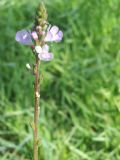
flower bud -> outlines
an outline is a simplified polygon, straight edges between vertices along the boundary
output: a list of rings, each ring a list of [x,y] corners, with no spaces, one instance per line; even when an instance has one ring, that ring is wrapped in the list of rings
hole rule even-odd
[[[36,92],[35,94],[38,99],[40,96],[39,92]]]
[[[36,31],[34,31],[30,34],[32,34],[32,38],[35,40],[38,40],[38,36]]]
[[[28,64],[27,62],[26,67],[29,71],[30,69],[31,71],[31,67],[29,63]]]
[[[40,34],[41,35],[45,35],[45,31],[41,31]]]
[[[32,44],[31,49],[35,49],[35,46],[33,45]]]
[[[36,26],[36,31],[40,32],[42,30],[41,26]]]

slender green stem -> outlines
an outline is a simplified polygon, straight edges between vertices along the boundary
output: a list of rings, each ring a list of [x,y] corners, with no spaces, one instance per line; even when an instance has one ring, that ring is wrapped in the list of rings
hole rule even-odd
[[[34,160],[38,160],[38,127],[39,113],[39,108],[40,94],[39,95],[40,89],[40,85],[39,78],[40,80],[39,69],[39,60],[36,56],[35,72],[35,80],[34,89],[35,99],[34,114],[34,144],[33,148],[34,146],[34,152],[33,150],[34,154],[33,152]]]

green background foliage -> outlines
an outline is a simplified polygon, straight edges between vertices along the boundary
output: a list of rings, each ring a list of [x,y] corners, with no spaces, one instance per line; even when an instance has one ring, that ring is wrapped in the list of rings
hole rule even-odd
[[[41,107],[39,125],[39,135],[41,143],[39,149],[40,160],[120,160],[120,73],[120,0],[46,0],[45,2],[49,17],[49,23],[58,25],[64,31],[64,40],[59,44],[51,44],[51,50],[54,54],[54,60],[48,63],[42,62],[41,64],[40,71],[44,78],[41,83]],[[26,63],[34,63],[34,57],[29,47],[23,46],[19,44],[15,41],[15,37],[16,31],[25,28],[30,28],[34,20],[35,10],[40,0],[0,0],[0,160],[32,160],[32,129],[29,124],[33,121],[34,100],[33,102],[33,87],[34,77],[28,73],[25,67]]]

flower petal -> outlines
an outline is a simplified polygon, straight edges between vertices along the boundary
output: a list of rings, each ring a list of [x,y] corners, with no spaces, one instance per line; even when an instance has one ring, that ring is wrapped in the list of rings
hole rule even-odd
[[[42,47],[43,51],[44,52],[48,52],[49,50],[49,46],[47,44]]]
[[[41,54],[43,52],[41,46],[35,46],[35,49],[36,53]]]
[[[23,30],[18,31],[16,34],[16,41],[22,44],[27,45],[33,45],[31,34],[32,33],[28,30],[23,29]]]
[[[53,37],[53,41],[58,42],[60,42],[62,40],[63,36],[63,32],[61,31],[60,31],[55,35]]]
[[[50,32],[54,35],[58,33],[59,29],[57,26],[53,26],[50,30]]]
[[[52,33],[49,31],[48,31],[46,36],[44,40],[45,42],[49,42],[52,41]]]
[[[61,30],[58,32],[58,35],[62,40],[63,36],[63,32]]]
[[[54,57],[52,53],[41,53],[43,54],[38,54],[38,58],[43,61],[51,61]]]

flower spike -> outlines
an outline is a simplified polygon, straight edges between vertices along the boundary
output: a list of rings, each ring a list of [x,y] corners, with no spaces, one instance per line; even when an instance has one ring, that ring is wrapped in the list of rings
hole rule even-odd
[[[17,32],[15,37],[16,41],[24,45],[28,45],[32,50],[35,58],[35,63],[32,65],[31,66],[28,62],[26,65],[26,69],[27,68],[29,72],[31,72],[35,79],[34,82],[34,122],[32,123],[33,133],[33,144],[34,142],[33,149],[33,158],[34,160],[38,160],[39,159],[38,148],[38,143],[39,141],[38,136],[39,138],[38,131],[39,117],[40,109],[39,104],[40,106],[40,88],[41,76],[43,77],[39,72],[40,61],[51,61],[54,57],[53,53],[51,53],[49,47],[48,42],[59,42],[62,40],[63,36],[63,32],[58,27],[54,25],[54,26],[49,25],[48,21],[47,20],[47,13],[44,5],[43,3],[38,7],[35,18],[35,22],[33,28],[30,30],[23,29]]]
[[[35,56],[37,56],[39,60],[44,61],[50,61],[54,58],[53,53],[50,53],[49,51],[49,47],[47,43],[50,42],[60,42],[62,40],[63,36],[63,32],[58,27],[54,25],[55,26],[48,25],[49,23],[47,21],[47,13],[44,4],[42,3],[38,8],[36,13],[35,22],[33,29],[31,31],[29,30],[24,29],[17,32],[16,35],[16,41],[24,45],[29,45],[34,52]]]

